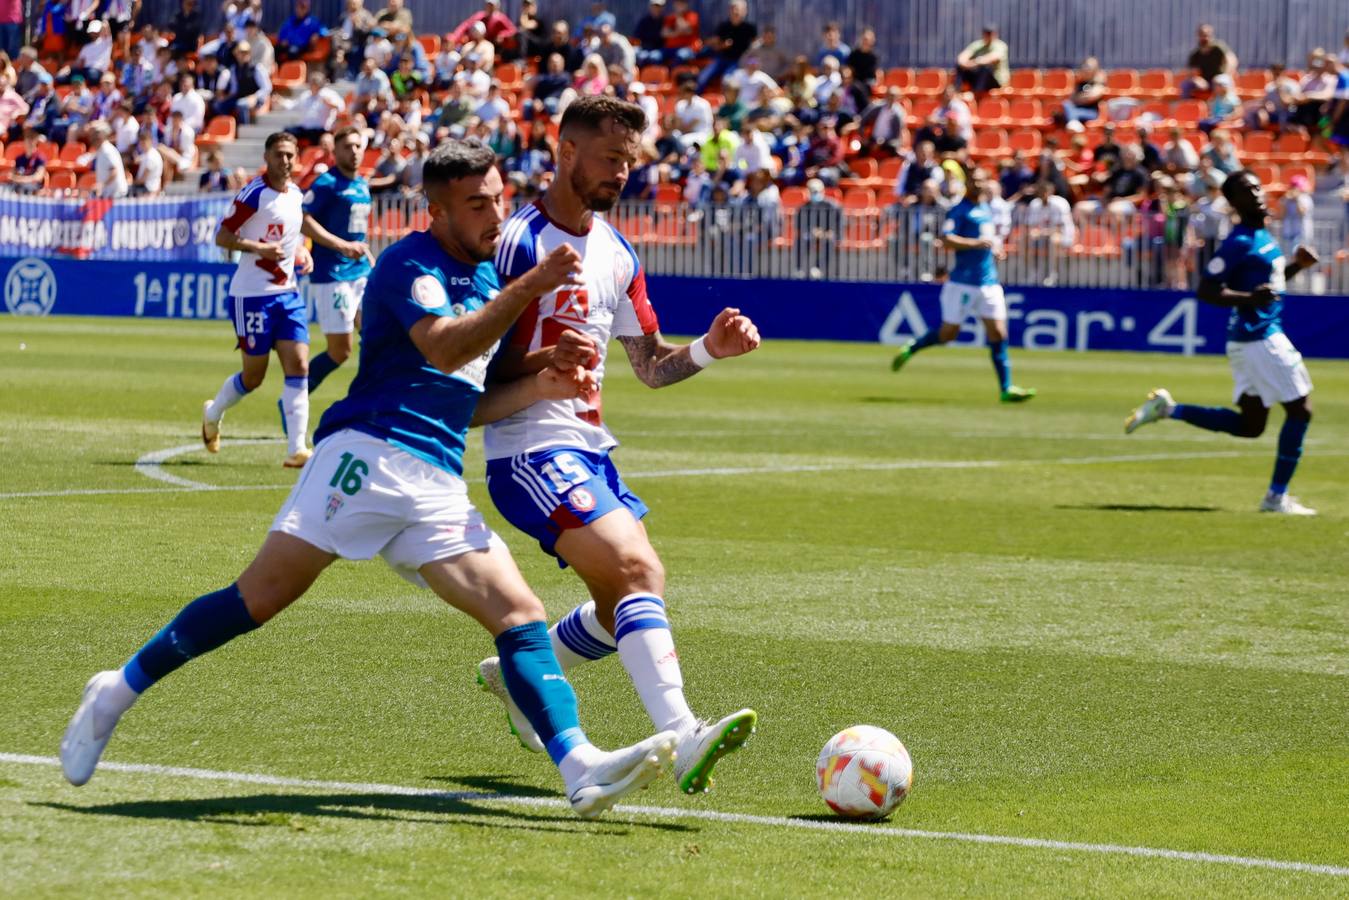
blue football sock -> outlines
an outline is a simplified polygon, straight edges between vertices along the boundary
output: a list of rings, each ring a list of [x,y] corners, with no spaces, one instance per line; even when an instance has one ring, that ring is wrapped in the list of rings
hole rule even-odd
[[[926,348],[940,344],[939,334],[938,330],[934,329],[927,332],[916,340],[909,349],[911,353],[915,353]]]
[[[1187,404],[1176,404],[1171,414],[1172,418],[1184,421],[1201,428],[1208,430],[1236,435],[1240,432],[1242,425],[1242,415],[1238,412],[1226,407],[1205,407]]]
[[[573,748],[590,743],[580,727],[575,693],[565,677],[554,653],[546,624],[542,622],[532,622],[511,628],[498,635],[495,641],[499,656],[502,676],[511,697],[539,735],[554,763],[559,763]]]
[[[1277,455],[1270,488],[1271,493],[1282,494],[1286,492],[1302,454],[1304,438],[1311,420],[1288,418],[1284,423],[1279,434]]]
[[[339,367],[339,363],[335,362],[326,351],[320,353],[309,361],[308,382],[308,390],[311,394],[316,390],[326,377]]]
[[[122,669],[129,686],[139,694],[159,680],[194,658],[217,648],[234,638],[259,627],[248,612],[237,586],[232,584],[226,588],[200,597],[183,608],[175,618],[144,645]]]
[[[1011,387],[1011,368],[1008,354],[1007,341],[992,342],[988,345],[994,369],[999,383],[1000,391],[1005,392]]]

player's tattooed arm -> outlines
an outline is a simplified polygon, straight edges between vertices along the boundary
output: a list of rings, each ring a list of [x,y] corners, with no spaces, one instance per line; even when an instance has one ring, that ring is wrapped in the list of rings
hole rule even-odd
[[[620,336],[618,340],[625,350],[633,370],[639,380],[648,387],[659,388],[687,379],[702,370],[692,359],[688,346],[673,345],[663,340],[658,332],[640,336]]]

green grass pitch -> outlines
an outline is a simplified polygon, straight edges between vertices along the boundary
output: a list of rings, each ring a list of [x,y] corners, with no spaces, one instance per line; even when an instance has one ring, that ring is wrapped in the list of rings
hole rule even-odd
[[[706,717],[754,705],[762,726],[745,751],[724,761],[710,795],[684,798],[665,777],[636,800],[669,813],[616,812],[587,824],[557,805],[393,793],[383,786],[547,799],[561,796],[554,769],[510,739],[500,707],[474,686],[474,665],[493,648],[479,627],[375,563],[338,563],[303,600],[267,627],[187,667],[152,690],[121,723],[107,761],[269,776],[212,780],[162,769],[104,771],[76,790],[51,765],[0,759],[0,893],[22,896],[852,896],[1349,895],[1349,595],[1345,549],[1349,531],[1349,363],[1312,361],[1317,419],[1293,490],[1323,514],[1304,521],[1257,514],[1281,413],[1261,440],[1246,443],[1167,421],[1124,437],[1122,418],[1154,385],[1186,401],[1225,403],[1231,384],[1222,358],[1014,353],[1017,380],[1042,392],[1027,406],[998,405],[986,353],[930,350],[893,376],[883,347],[771,341],[760,352],[655,394],[636,383],[616,348],[605,416],[624,444],[615,458],[653,511],[647,522],[670,575],[668,596],[692,705]],[[0,753],[52,757],[87,676],[120,663],[191,598],[231,582],[254,553],[295,474],[281,470],[282,443],[227,444],[231,438],[276,439],[279,373],[227,417],[223,453],[170,453],[162,473],[226,490],[193,490],[154,480],[132,465],[145,454],[195,443],[201,404],[236,364],[226,323],[21,319],[0,317]],[[814,791],[813,759],[830,734],[857,722],[884,726],[904,739],[915,761],[915,789],[884,829],[829,831],[809,826],[833,820]],[[620,665],[613,659],[575,674],[583,725],[601,746],[631,742],[651,730]],[[554,617],[584,598],[579,584],[489,510],[477,437],[468,456],[473,491]],[[931,836],[931,832],[1150,848],[1319,865],[1323,871]],[[348,366],[315,395],[315,415],[346,388]],[[767,817],[759,823],[693,817],[705,810]]]

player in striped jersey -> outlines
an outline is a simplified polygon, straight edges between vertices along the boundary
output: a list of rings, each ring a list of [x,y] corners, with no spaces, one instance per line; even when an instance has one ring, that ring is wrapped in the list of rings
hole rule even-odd
[[[727,308],[716,316],[707,334],[690,345],[673,345],[662,339],[634,248],[599,214],[613,207],[635,161],[646,118],[640,108],[605,96],[574,100],[562,117],[557,176],[542,200],[517,212],[505,227],[496,263],[505,280],[515,278],[560,246],[571,245],[582,254],[582,284],[550,291],[525,309],[494,363],[496,378],[513,379],[548,365],[589,364],[598,385],[588,398],[538,402],[487,427],[484,438],[490,494],[504,517],[581,576],[593,599],[565,615],[550,631],[553,647],[565,669],[617,652],[657,730],[680,734],[675,768],[681,790],[691,793],[706,791],[716,762],[748,739],[758,717],[747,708],[710,723],[696,719],[684,696],[682,675],[665,610],[665,574],[641,521],[648,508],[624,484],[608,454],[617,443],[602,421],[599,389],[611,335],[621,343],[638,378],[649,387],[665,387],[692,376],[717,359],[749,353],[760,344],[757,328],[739,310]],[[505,691],[495,657],[480,664],[480,682],[505,702],[515,731],[527,748],[541,750],[540,741]]]
[[[238,346],[242,353],[242,370],[225,380],[215,398],[204,403],[201,436],[209,453],[220,451],[220,423],[226,411],[263,383],[271,351],[275,349],[286,379],[281,398],[289,445],[283,466],[300,469],[312,454],[305,444],[308,421],[308,322],[305,304],[296,287],[296,260],[300,256],[303,275],[313,264],[301,241],[303,193],[289,180],[298,154],[295,136],[279,131],[266,138],[264,156],[266,171],[238,192],[230,211],[218,227],[216,245],[241,254],[230,287]]]

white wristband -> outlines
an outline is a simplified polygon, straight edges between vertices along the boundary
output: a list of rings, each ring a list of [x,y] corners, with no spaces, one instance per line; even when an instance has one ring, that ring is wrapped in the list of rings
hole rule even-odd
[[[689,345],[689,350],[691,361],[701,369],[710,365],[715,361],[716,357],[712,356],[706,347],[706,335],[700,337]]]

